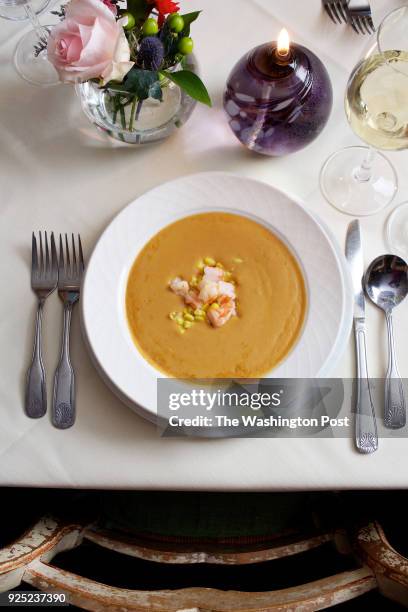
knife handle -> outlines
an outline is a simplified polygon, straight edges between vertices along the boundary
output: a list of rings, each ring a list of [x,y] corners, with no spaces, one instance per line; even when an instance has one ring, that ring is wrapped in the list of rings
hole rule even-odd
[[[368,375],[366,341],[366,331],[364,318],[354,318],[354,324],[357,360],[357,392],[356,403],[355,426],[355,442],[358,451],[362,453],[371,453],[377,450],[378,446],[378,438],[375,413],[371,395],[370,384]]]

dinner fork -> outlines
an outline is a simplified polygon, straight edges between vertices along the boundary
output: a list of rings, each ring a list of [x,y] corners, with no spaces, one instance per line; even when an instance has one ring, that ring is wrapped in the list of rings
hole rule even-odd
[[[70,330],[73,307],[79,299],[81,282],[84,270],[84,260],[80,236],[78,234],[78,260],[77,255],[74,235],[71,236],[71,252],[67,235],[65,233],[65,241],[60,234],[59,245],[59,260],[58,269],[59,273],[58,284],[58,294],[64,305],[64,313],[63,332],[60,359],[55,373],[52,414],[52,422],[55,427],[61,429],[66,429],[74,425],[76,412],[75,407],[75,376],[70,357]],[[65,255],[64,252],[64,241],[65,243]]]
[[[45,245],[43,245],[43,238],[41,230],[39,236],[39,249],[35,233],[32,234],[32,254],[31,277],[31,286],[38,299],[34,343],[32,361],[27,373],[25,400],[25,413],[32,418],[40,418],[47,412],[46,380],[42,355],[42,316],[46,298],[56,289],[58,278],[57,255],[53,232],[51,234],[49,247],[47,232],[45,232],[44,241]]]
[[[323,0],[323,6],[327,13],[330,18],[335,24],[348,23],[347,6],[347,0]]]
[[[361,34],[371,34],[375,33],[375,28],[372,17],[370,6],[367,0],[350,0],[348,6],[348,21],[356,33]]]

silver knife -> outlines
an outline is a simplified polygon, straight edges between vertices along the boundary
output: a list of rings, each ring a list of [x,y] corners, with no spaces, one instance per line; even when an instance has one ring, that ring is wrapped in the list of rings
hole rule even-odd
[[[378,437],[375,413],[371,395],[367,364],[366,336],[365,313],[365,300],[362,281],[364,272],[364,262],[359,220],[355,220],[350,223],[347,231],[345,251],[351,274],[354,294],[354,327],[357,362],[357,388],[355,414],[355,443],[358,451],[362,453],[372,453],[378,449]]]

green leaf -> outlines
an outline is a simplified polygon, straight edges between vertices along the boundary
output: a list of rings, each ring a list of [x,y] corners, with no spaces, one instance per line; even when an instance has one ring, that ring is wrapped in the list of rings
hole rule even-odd
[[[137,24],[140,25],[144,22],[150,13],[153,7],[154,6],[146,1],[148,0],[127,0],[127,6],[126,10],[132,13],[134,17]]]
[[[144,70],[133,67],[127,75],[123,83],[111,87],[116,91],[133,94],[140,100],[144,100],[150,97],[158,100],[162,100],[162,90],[160,85],[158,72],[154,71]]]
[[[167,21],[163,27],[160,36],[160,38],[164,46],[165,52],[165,56],[174,55],[177,51],[178,37],[173,34],[169,27]]]
[[[197,75],[189,70],[183,70],[174,72],[162,71],[160,73],[175,83],[189,95],[196,100],[211,107],[212,103],[205,85]]]
[[[202,11],[197,11],[193,12],[182,15],[184,22],[184,28],[181,34],[181,36],[189,36],[190,34],[190,27],[193,22],[198,18],[201,12]]]

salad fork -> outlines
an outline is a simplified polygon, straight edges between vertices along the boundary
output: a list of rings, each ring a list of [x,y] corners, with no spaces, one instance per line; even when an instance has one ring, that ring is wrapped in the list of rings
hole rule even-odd
[[[67,235],[65,233],[65,241],[60,234],[59,247],[59,265],[58,294],[64,306],[64,317],[62,342],[60,359],[55,373],[52,414],[52,422],[55,427],[61,429],[66,429],[74,425],[76,412],[75,407],[75,376],[70,357],[70,330],[73,307],[79,299],[81,282],[84,270],[84,260],[80,236],[78,234],[78,260],[74,235],[71,236],[71,251]],[[64,252],[64,242],[65,244],[65,255]]]
[[[375,33],[375,28],[372,17],[370,6],[367,0],[350,0],[348,7],[348,22],[357,34],[371,34]]]
[[[335,24],[348,23],[347,6],[347,0],[323,0],[323,6],[327,13],[330,18]]]
[[[53,232],[51,234],[49,247],[47,232],[45,232],[44,244],[41,230],[39,236],[39,249],[36,237],[33,231],[32,238],[31,286],[38,299],[35,334],[32,361],[27,373],[25,400],[25,413],[32,418],[40,418],[46,413],[47,409],[46,380],[42,355],[42,317],[45,301],[50,294],[56,289],[58,280],[57,254]]]

